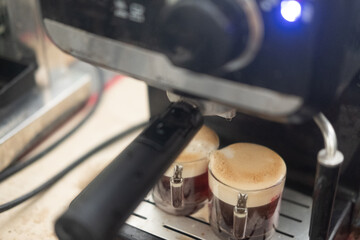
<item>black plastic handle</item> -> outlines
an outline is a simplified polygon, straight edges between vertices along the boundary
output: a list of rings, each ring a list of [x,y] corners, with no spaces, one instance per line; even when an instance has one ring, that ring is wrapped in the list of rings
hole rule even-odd
[[[330,238],[328,237],[331,218],[336,193],[338,180],[340,172],[341,164],[334,166],[326,166],[318,163],[316,175],[315,182],[313,197],[313,201],[311,221],[310,228],[310,240],[324,240]]]
[[[203,118],[197,109],[186,103],[174,103],[169,107],[167,111],[154,121],[108,166],[74,199],[69,208],[57,221],[55,225],[55,229],[58,236],[61,240],[68,240],[72,239],[81,240],[100,240],[113,239],[118,229],[126,220],[136,207],[166,170],[181,152],[203,124]]]

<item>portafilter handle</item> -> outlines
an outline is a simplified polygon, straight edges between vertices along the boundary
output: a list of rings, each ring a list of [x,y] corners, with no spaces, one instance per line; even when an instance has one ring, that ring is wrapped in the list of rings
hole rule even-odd
[[[133,211],[171,164],[186,146],[201,127],[203,123],[203,118],[198,109],[184,102],[179,102],[171,105],[166,112],[152,122],[139,136],[76,197],[70,205],[67,211],[56,221],[55,227],[56,233],[61,240],[96,240],[113,239],[119,228]]]
[[[313,201],[309,237],[310,235],[310,240],[324,240],[329,238],[329,229],[336,193],[339,177],[341,165],[344,158],[342,153],[337,150],[337,141],[335,132],[331,124],[324,115],[321,113],[313,118],[314,120],[322,132],[324,138],[325,148],[320,151],[317,157],[317,165],[313,196]]]

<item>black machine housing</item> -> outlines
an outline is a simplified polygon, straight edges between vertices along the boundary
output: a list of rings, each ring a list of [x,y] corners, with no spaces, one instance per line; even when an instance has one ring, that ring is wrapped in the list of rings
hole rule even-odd
[[[288,0],[221,0],[173,0],[90,0],[40,0],[42,12],[48,34],[59,47],[75,56],[93,63],[117,70],[145,81],[155,87],[198,98],[209,99],[248,113],[279,121],[300,122],[311,117],[328,106],[345,88],[358,72],[360,65],[360,2],[355,0],[346,1],[332,0],[300,0],[301,14],[294,22],[287,21],[282,15],[282,3]]]

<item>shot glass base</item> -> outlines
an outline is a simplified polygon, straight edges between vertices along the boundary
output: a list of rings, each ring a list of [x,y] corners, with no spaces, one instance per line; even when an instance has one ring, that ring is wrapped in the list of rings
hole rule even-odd
[[[206,205],[207,205],[208,200],[206,199],[201,202],[195,203],[194,202],[190,203],[185,202],[182,207],[176,208],[172,207],[170,203],[163,200],[157,197],[156,194],[152,194],[155,204],[158,208],[167,213],[173,215],[180,216],[184,216],[193,214],[202,208]]]
[[[248,212],[248,217],[246,221],[246,230],[244,238],[236,238],[234,234],[233,216],[234,206],[230,205],[222,201],[213,195],[209,202],[209,222],[212,230],[220,239],[227,240],[238,240],[242,239],[247,240],[266,240],[271,239],[275,232],[276,227],[278,222],[279,210],[280,202],[278,197],[268,204],[251,208],[247,208]]]
[[[210,221],[211,228],[214,233],[219,239],[228,240],[240,240],[240,238],[235,238],[233,235],[232,237],[232,233],[224,229],[218,228],[217,223],[214,223],[211,218]],[[264,234],[255,236],[246,236],[245,238],[241,238],[241,240],[270,240],[274,234],[275,233],[275,229],[272,230]]]

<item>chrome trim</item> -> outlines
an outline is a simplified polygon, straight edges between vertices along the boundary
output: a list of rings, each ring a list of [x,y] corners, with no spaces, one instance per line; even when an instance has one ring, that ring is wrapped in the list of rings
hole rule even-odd
[[[246,230],[248,218],[248,214],[247,203],[248,196],[247,194],[239,193],[238,196],[238,201],[236,206],[234,206],[233,213],[233,236],[237,239],[244,239],[246,236]]]
[[[325,149],[323,149],[318,153],[317,158],[318,163],[322,165],[323,166],[330,168],[336,167],[342,164],[344,159],[344,158],[343,154],[339,151],[337,150],[334,155],[330,156],[329,157],[327,150]]]
[[[108,67],[115,70],[124,72],[136,78],[143,80],[148,84],[161,89],[169,91],[176,90],[224,104],[256,115],[264,115],[270,118],[283,120],[287,116],[296,111],[301,107],[303,101],[300,97],[291,95],[283,94],[270,90],[235,82],[203,74],[197,73],[184,69],[173,66],[168,59],[164,55],[134,46],[86,32],[49,19],[45,19],[45,25],[48,33],[54,42],[65,51],[79,58],[99,65]]]
[[[340,165],[343,161],[344,157],[342,153],[337,150],[337,139],[335,131],[333,127],[329,121],[324,114],[320,113],[318,115],[314,116],[314,120],[317,125],[320,129],[322,133],[324,140],[325,149],[322,149],[318,154],[318,163],[324,166],[330,167],[334,167]]]
[[[324,114],[320,113],[318,115],[314,116],[314,120],[317,125],[320,129],[322,133],[324,139],[324,143],[326,151],[328,157],[333,157],[335,154],[337,150],[337,139],[335,131],[333,127],[329,121],[325,116]]]
[[[183,166],[176,164],[174,168],[173,176],[170,179],[171,202],[171,204],[174,208],[178,208],[183,207],[184,201],[184,188],[183,184],[184,180],[182,176]]]

